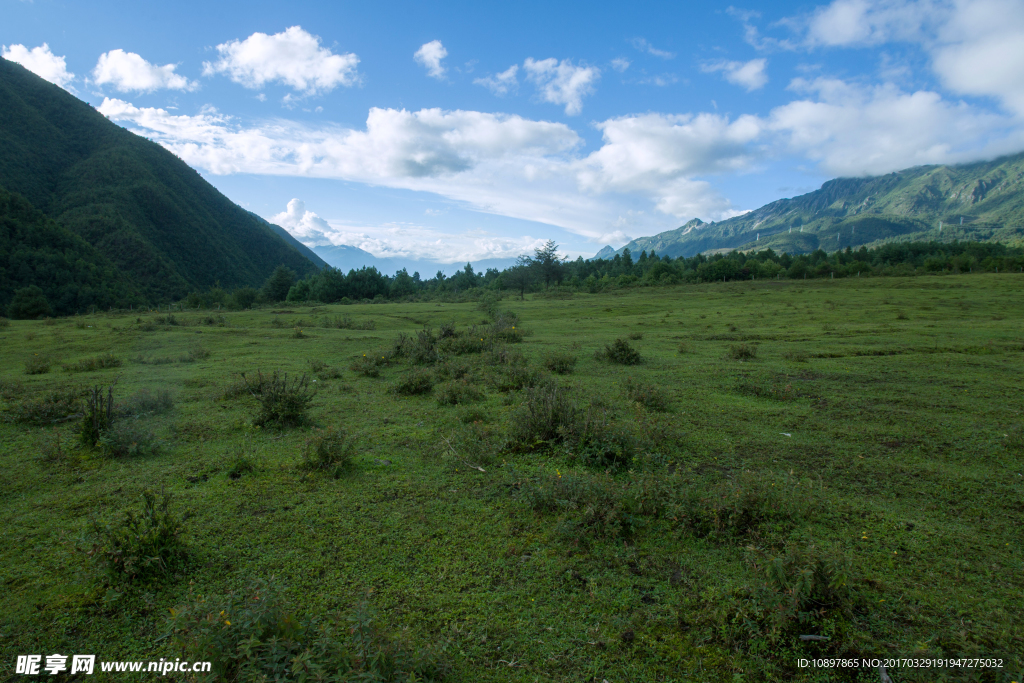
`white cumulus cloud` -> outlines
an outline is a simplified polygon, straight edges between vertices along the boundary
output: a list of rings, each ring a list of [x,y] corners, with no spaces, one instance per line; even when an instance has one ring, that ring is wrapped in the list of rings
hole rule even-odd
[[[438,79],[443,79],[445,75],[446,70],[441,61],[447,56],[448,52],[440,40],[434,40],[422,45],[414,54],[415,61],[425,67],[429,76]]]
[[[204,62],[204,75],[225,74],[232,80],[250,89],[259,89],[271,82],[280,82],[306,95],[329,91],[339,86],[352,86],[360,80],[357,70],[359,59],[354,53],[336,54],[320,45],[320,38],[305,31],[299,26],[293,26],[282,32],[272,35],[257,32],[242,41],[234,40],[216,46],[220,57],[217,62]]]
[[[758,152],[750,146],[762,135],[763,122],[754,116],[744,116],[731,121],[725,116],[703,113],[698,115],[644,114],[615,118],[596,124],[603,134],[603,146],[578,163],[578,181],[584,191],[597,192],[637,193],[651,198],[660,212],[679,217],[707,216],[719,218],[731,211],[731,205],[705,181],[693,179],[700,176],[745,169],[755,161]]]
[[[812,81],[796,79],[789,88],[809,96],[772,109],[767,127],[781,136],[788,149],[816,162],[828,173],[849,176],[885,173],[917,165],[964,162],[1016,151],[1024,140],[1024,132],[1009,119],[959,102],[946,101],[936,92],[924,90],[906,92],[893,85],[862,86],[835,79],[820,78]]]
[[[330,224],[315,213],[306,209],[303,201],[297,198],[292,198],[288,203],[285,211],[275,215],[269,219],[269,222],[284,228],[291,234],[301,241],[310,244],[330,242],[326,235],[332,231]]]
[[[929,58],[932,70],[946,88],[957,94],[990,97],[1018,116],[1024,116],[1024,2],[1016,0],[836,0],[808,15],[787,20],[788,24],[804,31],[804,44],[809,47],[861,47],[903,42],[918,45]]]
[[[47,44],[45,42],[40,46],[30,49],[23,45],[17,44],[2,47],[2,54],[3,58],[20,64],[42,78],[65,89],[74,80],[75,75],[67,70],[65,57],[54,55]]]
[[[518,65],[512,65],[505,71],[490,76],[474,79],[474,84],[481,85],[488,88],[494,95],[503,96],[518,89],[518,81],[517,79]]]
[[[701,70],[708,73],[722,72],[726,80],[733,84],[745,88],[748,92],[762,88],[769,81],[766,73],[767,59],[759,58],[745,62],[722,60],[706,62],[701,65]]]
[[[186,90],[190,91],[198,88],[198,83],[175,73],[176,64],[158,66],[149,62],[137,54],[119,49],[100,54],[97,64],[92,73],[94,82],[100,85],[110,84],[120,92],[150,92],[161,89]]]
[[[560,62],[554,58],[539,60],[527,58],[523,64],[529,79],[535,83],[543,101],[565,106],[565,114],[570,115],[579,114],[582,110],[582,98],[594,91],[594,85],[601,75],[598,67],[573,65],[571,61],[567,59]]]

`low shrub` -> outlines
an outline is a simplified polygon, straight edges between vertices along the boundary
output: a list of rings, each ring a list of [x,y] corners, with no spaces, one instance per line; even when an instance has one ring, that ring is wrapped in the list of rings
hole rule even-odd
[[[570,543],[586,546],[592,538],[630,538],[636,529],[639,518],[624,508],[620,487],[609,477],[600,475],[563,473],[556,469],[554,474],[547,474],[520,487],[520,500],[537,513],[560,513],[560,520],[555,526],[555,534]]]
[[[506,365],[495,368],[492,378],[492,383],[495,389],[503,392],[520,390],[541,385],[543,381],[542,374],[535,369],[525,365]]]
[[[100,387],[95,387],[90,390],[87,398],[84,415],[79,430],[79,437],[82,444],[90,448],[96,446],[103,432],[111,425],[114,418],[114,404],[112,387],[108,387],[105,397]]]
[[[438,385],[436,392],[436,399],[439,405],[459,405],[478,401],[483,399],[484,393],[464,379],[462,380],[450,380]]]
[[[504,311],[497,314],[494,318],[490,330],[489,336],[495,341],[507,343],[518,343],[522,342],[525,333],[519,324],[519,320],[518,315],[510,311]]]
[[[547,354],[543,360],[543,364],[548,370],[557,374],[568,374],[572,372],[577,362],[577,357],[573,354],[563,351],[555,351]]]
[[[10,321],[7,317],[0,316],[0,328],[5,328],[9,326],[10,325]]]
[[[67,460],[69,453],[61,441],[61,434],[57,427],[54,427],[51,433],[43,437],[40,443],[41,460],[48,463],[55,464],[62,463]]]
[[[254,472],[256,468],[254,462],[249,458],[245,456],[241,456],[233,461],[232,465],[228,470],[226,474],[230,479],[235,480],[239,479],[244,475]]]
[[[51,368],[51,360],[45,356],[39,356],[39,354],[35,354],[25,362],[25,374],[32,375],[47,374]]]
[[[9,401],[14,399],[24,394],[24,385],[18,380],[0,379],[0,398]]]
[[[691,351],[690,345],[685,342],[681,342],[677,348],[677,353],[681,354],[685,354]]]
[[[302,339],[309,337],[303,331],[301,327],[295,327],[293,330],[292,337],[298,339]]]
[[[82,360],[72,364],[65,364],[61,367],[68,372],[86,372],[119,367],[122,365],[122,360],[116,357],[111,352],[100,356]]]
[[[252,422],[256,425],[261,426],[273,425],[280,427],[296,426],[305,422],[306,418],[305,414],[316,393],[307,374],[289,380],[287,373],[281,374],[275,370],[271,375],[265,375],[260,371],[253,377],[242,373],[242,378],[249,393],[258,400],[260,407]]]
[[[325,429],[317,429],[305,440],[300,468],[307,471],[332,471],[337,475],[341,470],[351,466],[355,451],[354,441],[344,429],[336,429],[332,427]]]
[[[124,413],[136,415],[165,412],[173,408],[174,400],[169,389],[163,388],[152,391],[147,388],[143,388],[131,395],[126,402]]]
[[[467,407],[459,412],[458,417],[459,421],[465,424],[476,423],[485,423],[489,422],[489,417],[485,410],[478,407]]]
[[[624,384],[624,388],[629,401],[643,406],[649,410],[660,412],[668,412],[668,399],[664,392],[656,385],[639,380],[633,377],[628,377]]]
[[[517,350],[511,349],[503,345],[497,347],[492,350],[487,359],[488,364],[495,366],[515,366],[524,365],[528,362],[522,352]]]
[[[341,375],[341,371],[337,368],[329,365],[322,360],[314,359],[310,359],[307,363],[310,373],[319,380],[338,379]]]
[[[787,351],[782,354],[783,358],[792,362],[807,362],[808,356],[807,352],[801,351]]]
[[[596,357],[611,362],[626,365],[636,365],[642,362],[641,354],[635,349],[625,340],[620,338],[615,340],[611,345],[605,345],[604,349],[597,352]]]
[[[344,316],[325,317],[321,319],[320,326],[324,328],[355,330],[376,330],[376,323],[372,319],[356,321],[349,315],[342,315]]]
[[[628,336],[630,340],[638,341],[643,339],[644,333],[642,332],[631,332]]]
[[[793,399],[797,396],[791,383],[773,382],[741,381],[736,384],[736,392],[743,394],[771,400],[787,401]]]
[[[463,379],[469,376],[471,372],[470,366],[462,363],[451,361],[445,361],[437,365],[435,369],[435,375],[438,381],[453,380]]]
[[[348,368],[353,371],[368,377],[375,378],[380,376],[381,368],[387,367],[394,363],[396,356],[393,349],[379,349],[363,355],[355,360]]]
[[[809,545],[787,544],[781,552],[769,552],[751,547],[747,562],[757,578],[733,589],[714,588],[703,594],[698,616],[699,623],[711,628],[724,645],[759,660],[762,667],[777,670],[771,679],[788,679],[796,671],[792,664],[801,648],[799,637],[803,635],[821,636],[823,640],[813,644],[814,656],[834,656],[842,653],[847,645],[845,635],[855,618],[859,602],[852,589],[856,575],[854,563],[838,549]]]
[[[208,359],[212,353],[201,344],[197,342],[190,345],[188,351],[180,358],[180,362],[187,363],[195,362]]]
[[[161,495],[159,499],[153,491],[147,490],[142,493],[143,503],[141,514],[129,509],[117,523],[103,526],[93,521],[93,529],[96,539],[90,553],[94,560],[106,569],[112,582],[122,584],[147,581],[169,576],[183,567],[187,559],[187,549],[182,538],[184,520],[173,513],[170,508],[171,497],[167,494]]]
[[[730,345],[727,354],[728,358],[736,360],[742,360],[755,359],[757,355],[757,347],[751,344],[742,343],[734,345]]]
[[[102,453],[108,456],[117,458],[140,457],[157,454],[160,450],[158,442],[153,431],[139,426],[134,420],[118,420],[111,423],[100,431],[97,443]]]
[[[520,394],[518,401],[509,416],[507,426],[507,449],[514,452],[528,451],[563,442],[568,435],[578,438],[582,430],[580,424],[585,418],[584,412],[570,390],[555,386],[525,388]]]
[[[703,538],[722,539],[740,536],[763,536],[767,534],[785,534],[810,516],[817,503],[817,498],[810,489],[789,478],[747,473],[743,473],[734,480],[714,485],[695,486],[683,500],[682,516],[693,535]]]
[[[406,354],[413,364],[431,364],[439,360],[439,355],[437,349],[437,343],[438,341],[431,328],[427,327],[417,332],[416,338],[410,338],[405,346]]]
[[[26,397],[7,408],[8,419],[16,423],[32,425],[44,425],[69,420],[80,414],[82,409],[81,398],[83,392],[78,388],[65,386],[56,388],[37,398]],[[7,400],[12,400],[16,396],[9,396]]]
[[[420,395],[428,393],[433,389],[434,381],[432,375],[429,371],[422,369],[414,368],[407,373],[398,380],[393,387],[394,392],[400,395]]]
[[[213,671],[195,679],[201,683],[221,681],[373,681],[380,683],[404,683],[440,681],[445,670],[439,657],[430,649],[414,648],[388,635],[378,626],[375,613],[365,604],[358,605],[344,619],[314,620],[293,612],[279,587],[272,581],[253,581],[242,591],[221,596],[207,597],[190,591],[185,602],[171,610],[169,628],[172,646],[187,660],[213,662]]]

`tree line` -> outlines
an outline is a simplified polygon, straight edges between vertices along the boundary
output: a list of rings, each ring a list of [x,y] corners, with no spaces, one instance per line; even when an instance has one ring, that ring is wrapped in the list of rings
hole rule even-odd
[[[755,252],[733,252],[673,258],[643,251],[635,259],[628,249],[610,259],[568,260],[558,254],[558,245],[552,240],[529,255],[522,255],[513,266],[500,271],[492,268],[478,273],[470,263],[450,277],[439,271],[430,279],[403,269],[389,277],[371,266],[344,272],[330,266],[300,279],[290,267],[278,266],[261,288],[245,287],[229,291],[217,285],[205,291],[193,291],[181,303],[184,307],[245,309],[260,304],[313,301],[327,303],[456,297],[484,290],[505,290],[524,297],[527,292],[555,290],[598,292],[627,287],[675,285],[744,280],[906,276],[946,273],[992,272],[1024,272],[1024,248],[986,242],[926,242],[892,243],[869,249],[864,247],[827,253],[821,249],[808,254],[791,255],[767,249]],[[38,288],[18,290],[9,308],[10,317],[36,317],[51,310]]]

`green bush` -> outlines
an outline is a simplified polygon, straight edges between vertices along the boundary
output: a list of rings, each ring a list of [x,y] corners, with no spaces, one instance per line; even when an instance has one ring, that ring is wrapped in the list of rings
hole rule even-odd
[[[96,357],[81,360],[76,363],[62,365],[63,369],[68,372],[88,372],[106,369],[121,367],[124,362],[111,353],[107,353]]]
[[[275,370],[271,375],[265,375],[259,370],[255,377],[242,374],[248,392],[258,400],[260,407],[252,423],[258,426],[274,425],[280,427],[296,426],[305,422],[306,418],[305,414],[316,393],[307,375],[303,374],[299,377],[289,380],[287,373],[281,374]]]
[[[116,458],[137,457],[152,455],[159,452],[159,444],[153,431],[141,427],[130,420],[119,420],[111,423],[100,431],[97,441],[100,449],[105,455]]]
[[[45,356],[39,356],[39,354],[35,354],[25,362],[25,374],[32,375],[45,374],[49,372],[51,367],[51,362],[49,358]]]
[[[341,371],[337,368],[329,365],[323,361],[318,359],[310,359],[307,363],[310,373],[319,380],[338,379],[341,375]]]
[[[548,370],[557,374],[568,374],[572,372],[577,362],[577,357],[573,354],[563,351],[555,351],[547,354],[543,360],[543,364]]]
[[[9,326],[10,325],[10,321],[7,317],[0,316],[0,328],[5,328]]]
[[[190,345],[188,351],[180,358],[180,362],[187,363],[195,362],[208,359],[212,353],[201,344],[196,342],[191,344]]]
[[[170,510],[171,497],[167,494],[161,496],[158,502],[155,492],[147,490],[142,493],[143,507],[140,514],[130,510],[116,524],[103,526],[93,521],[93,531],[97,539],[90,554],[102,566],[106,569],[114,583],[127,583],[146,581],[171,575],[183,567],[187,558],[186,547],[181,537],[183,532],[183,521]]]
[[[402,395],[419,395],[428,393],[433,389],[434,381],[431,373],[427,370],[414,368],[398,380],[393,388],[396,393]]]
[[[524,503],[536,512],[560,514],[560,520],[555,526],[555,533],[565,541],[586,546],[592,538],[629,538],[634,534],[639,523],[639,515],[626,507],[622,489],[608,476],[562,472],[556,469],[554,474],[547,474],[521,486],[519,496]]]
[[[462,380],[451,380],[443,383],[438,386],[436,392],[436,399],[439,405],[445,406],[452,405],[459,405],[478,401],[483,399],[484,393],[464,379]]]
[[[727,354],[729,358],[736,360],[744,360],[756,358],[757,352],[757,347],[751,344],[742,343],[735,345],[730,345]]]
[[[810,516],[817,503],[817,497],[810,489],[789,478],[749,473],[742,473],[735,480],[714,485],[694,486],[683,501],[682,518],[695,536],[720,539],[741,536],[763,535],[773,533],[779,535],[788,532]]]
[[[87,399],[85,412],[79,430],[79,437],[82,444],[87,447],[91,448],[96,446],[103,432],[111,425],[114,418],[114,404],[112,387],[108,387],[105,397],[100,387],[94,387],[90,392]]]
[[[604,350],[597,353],[598,358],[611,362],[626,365],[635,365],[641,363],[642,359],[640,353],[636,350],[625,340],[620,338],[615,340],[611,345],[605,345]]]
[[[294,613],[286,601],[282,590],[274,582],[255,581],[238,593],[208,597],[190,591],[186,602],[171,610],[169,627],[172,645],[187,660],[213,662],[213,671],[195,678],[199,683],[285,681],[373,681],[379,683],[404,683],[440,681],[445,670],[432,650],[412,648],[388,635],[378,626],[374,612],[365,604],[358,605],[343,619],[316,620]]]
[[[668,412],[668,398],[660,388],[653,384],[641,381],[633,377],[628,377],[624,384],[625,391],[628,398],[631,402],[639,404],[650,410],[658,412]]]
[[[355,451],[355,444],[344,429],[327,428],[315,430],[305,441],[300,468],[307,471],[333,471],[336,475],[343,469],[351,466]]]
[[[470,375],[471,370],[470,366],[463,363],[448,361],[437,364],[435,370],[435,374],[438,381],[453,380],[463,379]]]
[[[543,383],[543,376],[537,370],[526,365],[503,365],[495,368],[492,378],[492,383],[495,389],[502,392],[515,391],[538,386]]]
[[[585,412],[580,406],[570,390],[555,386],[524,389],[508,418],[507,431],[508,438],[507,449],[514,452],[530,451],[564,441],[569,434],[575,435],[582,431],[580,424],[585,420]]]
[[[44,293],[41,288],[34,284],[16,291],[8,307],[8,316],[13,319],[37,319],[51,315],[51,308]]]
[[[82,390],[72,387],[58,387],[48,392],[39,398],[30,398],[26,397],[7,408],[8,420],[18,423],[38,426],[67,420],[80,413],[82,408],[81,403]],[[4,395],[9,400],[15,399],[15,395]],[[22,395],[20,390],[17,395]]]
[[[699,623],[712,628],[724,645],[760,660],[764,668],[777,670],[772,679],[789,678],[802,635],[821,635],[825,640],[814,644],[814,656],[835,656],[847,647],[845,636],[855,618],[856,597],[852,590],[856,575],[852,561],[837,549],[808,545],[787,544],[782,552],[770,552],[751,548],[748,562],[758,578],[731,590],[715,588],[704,593],[698,614]]]
[[[373,319],[368,320],[354,321],[350,315],[343,316],[325,317],[321,319],[320,326],[324,328],[355,330],[376,330],[376,324]]]

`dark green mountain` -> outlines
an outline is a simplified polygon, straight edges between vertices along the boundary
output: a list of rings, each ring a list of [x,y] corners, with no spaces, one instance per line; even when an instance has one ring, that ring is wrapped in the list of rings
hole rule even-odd
[[[179,298],[193,290],[205,289],[219,282],[222,287],[260,286],[278,265],[286,265],[303,277],[318,267],[261,221],[227,199],[184,162],[165,149],[110,122],[94,108],[12,62],[0,58],[0,187],[21,196],[61,227],[81,238],[132,281],[148,302]]]
[[[323,268],[329,265],[311,249],[297,240],[284,228],[275,224],[270,223],[255,213],[249,212],[251,216],[261,223],[268,227],[304,256],[315,264],[319,268]]]
[[[819,190],[793,198],[778,200],[746,214],[715,223],[702,223],[698,218],[677,229],[632,241],[624,247],[636,255],[643,251],[676,257],[717,250],[767,248],[790,253],[809,253],[819,248],[831,252],[849,246],[874,245],[895,241],[959,240],[996,241],[1012,244],[1024,244],[1024,153],[985,162],[950,166],[920,166],[878,177],[842,178],[826,182]],[[597,255],[606,258],[622,251],[606,248]]]
[[[0,188],[0,314],[7,310],[15,291],[34,286],[38,287],[45,297],[50,314],[64,315],[87,310],[93,306],[104,308],[115,305],[138,304],[146,301],[138,287],[105,256],[79,236],[64,228],[35,208],[25,199]]]

